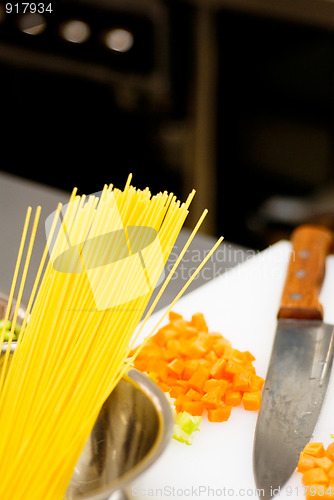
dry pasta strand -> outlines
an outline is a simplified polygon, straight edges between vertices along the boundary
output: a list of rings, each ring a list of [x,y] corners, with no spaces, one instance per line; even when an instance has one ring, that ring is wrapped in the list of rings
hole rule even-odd
[[[183,204],[171,193],[165,192],[152,196],[148,188],[140,191],[131,185],[131,173],[122,191],[106,184],[99,195],[79,196],[75,187],[66,206],[58,205],[37,273],[16,350],[9,363],[9,344],[4,363],[5,367],[0,376],[0,426],[2,433],[0,444],[0,471],[2,478],[0,485],[0,499],[5,500],[62,500],[76,463],[104,402],[129,366],[132,360],[129,355],[135,341],[150,316],[206,215],[204,211],[172,269],[149,308],[148,304],[187,215],[195,191],[191,192]],[[18,295],[20,303],[37,227],[40,208],[38,207],[33,227]],[[28,227],[30,213],[28,209],[10,296],[12,302]],[[220,238],[168,308],[168,311],[178,300],[220,243]],[[16,322],[18,304],[13,316]]]

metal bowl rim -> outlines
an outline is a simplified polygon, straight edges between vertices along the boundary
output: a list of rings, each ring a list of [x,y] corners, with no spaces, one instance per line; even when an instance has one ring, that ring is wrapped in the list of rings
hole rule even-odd
[[[106,500],[110,495],[116,491],[121,490],[132,483],[134,479],[148,469],[162,453],[170,440],[172,433],[174,422],[172,410],[166,396],[156,384],[146,375],[134,368],[130,368],[122,378],[127,381],[136,386],[150,398],[156,410],[160,422],[158,435],[153,446],[144,458],[138,462],[135,466],[118,478],[113,480],[106,484],[88,493],[77,496],[75,500]]]

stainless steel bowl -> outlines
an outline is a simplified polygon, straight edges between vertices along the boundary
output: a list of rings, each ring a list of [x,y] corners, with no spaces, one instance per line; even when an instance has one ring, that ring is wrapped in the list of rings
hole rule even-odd
[[[93,429],[76,466],[66,494],[66,500],[125,500],[135,478],[142,474],[155,461],[165,448],[171,437],[173,428],[173,415],[167,398],[154,382],[136,369],[130,369],[118,384],[103,406]],[[0,317],[4,315],[7,297],[0,293]],[[24,318],[24,307],[19,318]],[[13,343],[14,350],[17,343]]]
[[[173,426],[173,416],[167,399],[160,389],[147,377],[135,369],[130,369],[111,394],[102,409],[92,432],[79,459],[67,491],[67,500],[118,500],[125,499],[133,481],[157,459],[171,438]]]

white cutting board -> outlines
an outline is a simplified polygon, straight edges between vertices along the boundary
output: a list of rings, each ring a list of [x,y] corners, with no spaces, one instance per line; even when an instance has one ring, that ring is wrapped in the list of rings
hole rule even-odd
[[[147,499],[180,499],[199,498],[207,500],[220,498],[243,497],[249,498],[260,496],[256,491],[252,467],[252,452],[257,413],[245,411],[242,407],[233,408],[231,418],[225,423],[210,423],[204,417],[191,447],[172,439],[166,449],[154,465],[149,468],[141,477],[135,480],[130,490],[130,498]],[[192,314],[199,311],[204,313],[210,330],[218,331],[231,341],[234,347],[241,350],[249,350],[256,358],[255,365],[258,375],[265,377],[268,365],[276,327],[276,317],[288,263],[291,252],[291,244],[286,241],[281,241],[217,278],[180,299],[173,310],[182,314],[186,319],[190,319]],[[334,256],[328,256],[326,266],[326,275],[320,298],[324,308],[326,322],[334,325]],[[332,440],[329,435],[334,433],[334,397],[326,399],[313,439],[329,444]],[[301,475],[296,472],[279,493],[280,498],[304,498],[304,489],[301,482]],[[149,332],[161,316],[161,311],[151,317],[144,332]],[[326,394],[334,394],[334,373]]]

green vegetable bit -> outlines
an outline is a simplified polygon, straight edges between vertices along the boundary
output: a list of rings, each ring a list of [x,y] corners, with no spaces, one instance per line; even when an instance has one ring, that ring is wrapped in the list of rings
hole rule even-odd
[[[193,442],[193,435],[189,435],[189,434],[183,431],[177,426],[175,425],[174,427],[173,438],[178,441],[184,443],[188,445],[191,445]]]
[[[199,426],[202,419],[202,416],[193,416],[186,412],[182,412],[176,415],[174,427],[173,438],[190,446],[193,442],[193,437],[192,432],[199,430]]]
[[[6,324],[5,329],[10,331],[10,330],[12,326],[12,322],[9,320],[7,320]],[[5,320],[3,319],[1,320],[0,321],[0,333],[3,328],[5,324]]]
[[[183,431],[189,434],[190,434],[195,431],[198,430],[202,417],[198,416],[193,416],[186,412],[180,412],[176,417],[176,423],[180,428]]]
[[[10,334],[12,327],[12,321],[8,320],[7,319],[6,324],[4,319],[3,319],[1,320],[0,321],[0,334],[1,336],[4,327],[5,325],[4,338],[4,342],[8,342],[10,338]],[[21,330],[21,325],[16,324],[13,332],[12,341],[17,341],[19,335]]]

